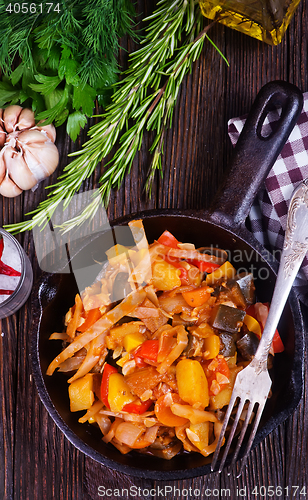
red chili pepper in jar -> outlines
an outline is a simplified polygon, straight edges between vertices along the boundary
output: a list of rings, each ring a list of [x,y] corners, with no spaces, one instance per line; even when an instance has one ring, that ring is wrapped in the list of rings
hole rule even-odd
[[[0,236],[0,274],[10,276],[21,276],[21,272],[17,271],[10,266],[4,263],[1,259],[3,253],[4,247],[4,241],[2,236]]]

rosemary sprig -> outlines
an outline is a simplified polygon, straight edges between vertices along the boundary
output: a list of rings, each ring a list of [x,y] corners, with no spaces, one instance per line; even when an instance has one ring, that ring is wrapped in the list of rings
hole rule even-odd
[[[45,225],[63,199],[65,209],[74,195],[80,188],[83,181],[91,175],[99,162],[108,155],[119,138],[119,146],[111,161],[106,165],[105,171],[100,179],[100,186],[89,205],[79,214],[62,225],[63,230],[68,230],[92,218],[100,205],[107,206],[109,201],[111,189],[120,186],[126,173],[130,172],[133,160],[142,143],[144,130],[153,130],[157,133],[150,151],[154,153],[145,187],[149,195],[156,170],[162,172],[161,161],[166,127],[171,125],[173,110],[183,78],[191,69],[192,64],[200,55],[209,27],[203,28],[203,19],[197,0],[161,0],[158,4],[159,8],[150,16],[143,21],[149,22],[146,36],[140,49],[130,55],[129,68],[124,74],[124,78],[117,84],[111,103],[100,117],[102,121],[91,127],[89,132],[90,138],[83,146],[83,150],[70,154],[76,157],[64,170],[46,199],[29,215],[33,215],[31,220],[7,226],[6,229],[15,233],[30,229],[37,225]],[[128,127],[129,119],[133,119],[133,125]]]

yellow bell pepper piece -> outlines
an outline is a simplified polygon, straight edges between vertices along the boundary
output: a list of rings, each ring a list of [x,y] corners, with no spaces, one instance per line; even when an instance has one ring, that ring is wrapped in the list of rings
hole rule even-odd
[[[126,362],[130,360],[131,357],[129,353],[128,353],[122,357],[117,361],[116,360],[116,364],[120,366],[121,367],[123,367]]]
[[[257,338],[261,338],[261,327],[258,321],[250,315],[246,314],[244,318],[243,322],[247,327],[249,331],[254,333],[259,337]]]
[[[133,321],[128,323],[123,323],[122,325],[118,326],[112,328],[106,338],[106,345],[108,349],[112,349],[114,350],[117,346],[122,345],[123,340],[126,335],[139,332],[140,326],[143,326],[143,323],[140,321]]]
[[[219,336],[214,334],[204,339],[204,348],[208,353],[205,357],[205,359],[212,359],[217,357],[215,356],[218,356],[220,349],[220,340]]]
[[[184,359],[179,361],[176,367],[176,376],[179,393],[179,396],[186,402],[195,408],[199,409],[203,409],[209,405],[209,399],[208,382],[203,369],[199,361],[190,359]]]
[[[229,261],[226,261],[226,262],[214,271],[206,276],[206,284],[208,285],[212,285],[222,278],[229,279],[233,278],[236,274],[236,270],[235,269]]]
[[[153,286],[159,290],[165,291],[169,291],[177,287],[181,286],[181,280],[180,278],[181,270],[172,265],[160,258],[156,259],[152,266],[152,282]]]
[[[116,412],[120,412],[125,405],[134,401],[137,398],[131,392],[129,387],[125,380],[123,375],[119,373],[113,373],[109,376],[108,397],[108,401],[111,411]]]
[[[68,390],[69,390],[70,408],[72,412],[78,411],[85,410],[89,409],[94,403],[93,378],[93,374],[88,373],[83,377],[76,380],[70,384]]]
[[[145,341],[146,339],[142,333],[138,332],[133,332],[126,335],[123,340],[123,344],[126,351],[127,352],[129,353],[135,349]]]

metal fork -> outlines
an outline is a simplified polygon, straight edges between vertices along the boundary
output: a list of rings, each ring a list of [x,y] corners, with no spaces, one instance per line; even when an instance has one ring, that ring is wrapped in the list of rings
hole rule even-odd
[[[235,403],[239,399],[236,416],[220,463],[219,472],[222,470],[241,415],[245,404],[248,400],[249,404],[244,422],[232,459],[231,466],[235,464],[248,425],[253,415],[254,406],[258,405],[252,428],[240,469],[241,474],[247,456],[251,448],[258,426],[272,383],[267,368],[267,360],[273,337],[295,278],[308,249],[308,177],[294,191],[289,206],[284,244],[281,256],[279,269],[269,312],[265,327],[256,353],[250,364],[237,375],[230,402],[228,407],[212,462],[212,471],[214,471],[229,419]]]

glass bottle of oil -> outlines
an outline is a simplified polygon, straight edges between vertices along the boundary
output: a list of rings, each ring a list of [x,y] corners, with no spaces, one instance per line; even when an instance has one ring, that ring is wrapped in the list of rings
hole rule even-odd
[[[199,0],[200,5],[203,15],[211,19],[217,19],[222,23],[230,27],[273,45],[279,44],[290,22],[292,16],[301,0]]]

